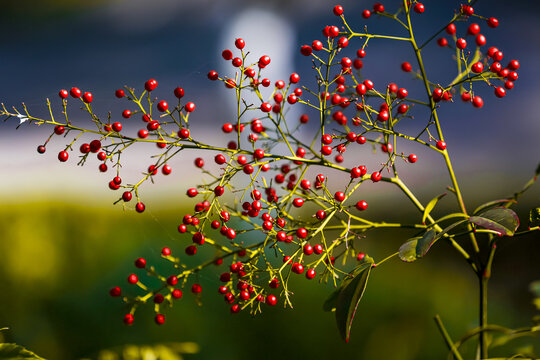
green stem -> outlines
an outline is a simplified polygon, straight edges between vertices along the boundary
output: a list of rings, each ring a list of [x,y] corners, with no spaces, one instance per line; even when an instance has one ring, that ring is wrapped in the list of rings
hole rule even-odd
[[[438,136],[441,141],[444,141],[444,139],[438,116],[436,109],[436,105],[433,99],[428,81],[421,54],[421,50],[416,44],[410,18],[410,16],[407,16],[408,25],[410,36],[410,41],[415,53],[421,73],[425,88],[432,110],[433,117],[436,127]],[[464,202],[449,156],[447,149],[440,151],[444,158],[456,195],[458,204],[461,210],[465,214],[467,214],[466,208]],[[480,252],[474,233],[471,233],[470,236],[473,247],[476,253]],[[406,1],[404,1],[404,6],[406,6]]]
[[[488,318],[487,309],[487,296],[488,282],[489,278],[480,274],[479,278],[480,288],[479,311],[479,317],[480,327],[483,329],[480,333],[479,341],[480,359],[488,359],[488,354],[487,333],[485,329],[488,323],[487,318]]]
[[[458,350],[455,346],[447,331],[442,322],[439,315],[435,315],[434,319],[444,339],[447,346],[453,355],[455,360],[463,360],[463,359]]]

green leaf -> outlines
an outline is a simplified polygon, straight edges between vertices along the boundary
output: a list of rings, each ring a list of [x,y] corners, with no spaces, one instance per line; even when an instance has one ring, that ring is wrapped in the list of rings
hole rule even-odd
[[[452,213],[447,215],[446,215],[436,220],[437,225],[438,224],[449,219],[459,217],[468,219],[468,215],[467,215],[463,213]],[[432,226],[431,224],[430,226]]]
[[[485,203],[479,206],[474,210],[473,215],[475,215],[479,213],[484,210],[497,206],[502,206],[506,203],[517,203],[517,201],[513,199],[499,199],[501,200],[496,200]]]
[[[338,297],[340,292],[340,288],[331,293],[325,301],[323,305],[323,310],[327,312],[330,312],[335,311]]]
[[[349,341],[350,330],[357,308],[365,290],[367,283],[373,265],[373,261],[371,258],[368,262],[357,268],[350,274],[352,277],[344,279],[337,300],[335,314],[338,328],[343,339],[347,342]]]
[[[434,229],[430,229],[421,237],[411,239],[402,245],[399,250],[399,256],[402,261],[407,262],[412,262],[424,256],[429,250],[435,241],[436,232]]]
[[[498,232],[501,235],[513,236],[514,233],[519,226],[519,218],[513,210],[506,208],[498,207],[487,210],[481,213],[477,216],[470,216],[469,221],[484,228]]]
[[[18,360],[21,359],[39,359],[43,360],[43,358],[26,349],[19,345],[6,343],[2,343],[0,346],[0,359]]]
[[[530,225],[537,226],[535,225],[540,225],[540,207],[531,210],[530,213],[529,221]]]
[[[422,219],[422,223],[425,224],[425,221],[430,212],[431,212],[439,200],[445,196],[446,196],[446,193],[444,193],[439,195],[430,201],[425,208],[424,211]]]

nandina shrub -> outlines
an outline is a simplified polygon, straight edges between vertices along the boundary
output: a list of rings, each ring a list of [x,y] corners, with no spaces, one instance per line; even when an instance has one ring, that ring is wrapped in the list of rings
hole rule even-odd
[[[325,302],[325,310],[334,311],[340,333],[347,342],[355,312],[370,279],[388,261],[397,257],[408,264],[422,258],[438,240],[446,242],[456,251],[448,256],[460,256],[479,279],[479,324],[462,340],[454,342],[437,315],[436,322],[453,357],[462,358],[459,347],[467,339],[478,337],[478,357],[487,359],[491,335],[499,335],[500,341],[538,331],[538,327],[509,330],[487,323],[487,287],[498,241],[539,230],[540,209],[534,209],[522,230],[516,213],[510,208],[535,181],[540,169],[522,190],[503,200],[495,200],[468,211],[450,158],[451,144],[446,144],[439,111],[450,111],[454,101],[471,103],[471,112],[485,104],[475,90],[479,87],[492,87],[495,97],[501,98],[514,87],[520,65],[512,56],[504,68],[502,50],[490,46],[480,27],[499,27],[498,19],[477,14],[471,6],[462,4],[435,35],[415,34],[413,22],[426,11],[424,4],[406,2],[386,6],[378,3],[349,23],[341,6],[333,7],[337,25],[324,26],[321,38],[299,48],[317,79],[316,87],[303,86],[297,72],[285,80],[265,78],[265,69],[272,65],[270,56],[249,53],[249,44],[239,37],[219,55],[232,66],[229,74],[208,71],[208,80],[220,83],[236,95],[236,117],[219,123],[222,133],[230,139],[227,148],[206,142],[204,136],[190,132],[190,122],[197,121],[197,107],[203,107],[181,87],[172,88],[171,99],[159,99],[152,95],[159,82],[151,78],[140,91],[129,87],[116,90],[113,95],[126,104],[124,112],[101,117],[92,111],[93,94],[74,87],[59,92],[63,115],[54,117],[50,102],[46,100],[51,119],[33,117],[27,107],[8,109],[3,105],[2,116],[19,119],[21,125],[51,125],[50,137],[36,149],[42,155],[56,138],[72,139],[57,154],[59,162],[70,162],[78,155],[78,164],[96,163],[99,172],[112,173],[107,187],[118,193],[116,202],[144,215],[144,187],[157,176],[175,176],[173,160],[185,150],[198,150],[193,166],[201,172],[201,180],[187,190],[186,197],[193,200],[193,212],[179,215],[178,243],[161,249],[161,258],[172,265],[168,273],[161,273],[152,265],[157,259],[136,258],[134,272],[127,275],[127,286],[113,286],[109,292],[130,306],[122,320],[128,325],[134,324],[138,306],[154,306],[156,324],[165,323],[167,307],[175,305],[187,290],[195,294],[198,300],[207,295],[207,285],[199,282],[199,274],[214,266],[220,266],[218,294],[225,298],[231,312],[249,311],[252,315],[278,305],[292,306],[291,277],[301,276],[310,281],[330,282],[337,288]],[[370,56],[369,44],[374,41],[402,42],[412,49],[399,70],[410,74],[423,86],[422,92],[411,92],[395,83],[375,84],[363,67],[363,59]],[[429,169],[422,168],[422,154],[405,153],[400,149],[409,141],[439,155],[448,171],[451,187],[424,205],[397,172],[402,167],[415,167],[418,172],[429,174]],[[387,183],[398,188],[417,210],[417,220],[412,223],[367,220],[369,205],[361,196],[366,183]],[[387,228],[402,229],[403,245],[379,260],[363,253],[359,239],[374,231]],[[443,84],[446,73],[428,77],[423,59],[423,52],[443,47],[456,62],[454,80]],[[122,163],[133,145],[143,146],[154,159],[140,179],[122,179]],[[404,31],[395,35],[372,34],[362,25],[373,17],[398,23]],[[437,218],[430,214],[443,196],[455,197],[455,210]],[[87,124],[71,122],[67,109],[73,100],[91,117]],[[372,148],[382,162],[374,167],[358,161],[358,153],[366,154]],[[140,122],[141,129],[132,133],[123,128],[126,123]],[[288,108],[304,107],[300,118],[290,118]],[[255,95],[253,103],[245,99],[247,93]],[[306,127],[308,122],[319,124],[314,128]]]

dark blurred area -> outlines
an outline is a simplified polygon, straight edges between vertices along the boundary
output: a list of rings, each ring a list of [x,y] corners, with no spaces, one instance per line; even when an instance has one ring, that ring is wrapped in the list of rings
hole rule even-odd
[[[6,341],[18,343],[49,359],[97,358],[102,350],[130,344],[147,345],[175,342],[195,342],[201,351],[184,357],[192,359],[296,359],[441,359],[447,351],[432,319],[438,313],[455,339],[477,324],[476,279],[447,243],[438,243],[426,258],[411,265],[394,260],[374,271],[353,326],[351,342],[344,345],[337,331],[333,314],[323,312],[321,306],[333,287],[309,282],[302,277],[293,281],[295,309],[272,308],[253,318],[244,312],[233,316],[217,292],[219,267],[201,275],[204,306],[198,307],[189,291],[167,314],[166,325],[154,326],[151,305],[139,311],[135,326],[124,327],[121,320],[126,308],[106,294],[112,285],[124,285],[126,275],[133,271],[133,260],[141,255],[166,272],[168,268],[158,256],[163,245],[181,253],[187,241],[174,232],[178,221],[192,204],[183,196],[185,189],[198,181],[197,172],[177,171],[172,178],[148,187],[149,209],[143,216],[110,204],[117,198],[107,192],[105,176],[92,169],[58,165],[55,154],[65,143],[55,140],[42,157],[34,149],[48,137],[47,130],[25,127],[15,132],[16,119],[0,124],[0,234],[0,327],[10,327],[0,334]],[[300,55],[298,47],[320,38],[323,26],[338,23],[330,8],[335,4],[324,0],[270,1],[133,0],[129,1],[1,0],[0,102],[11,108],[24,101],[34,115],[48,116],[44,100],[49,97],[58,111],[57,90],[74,86],[93,92],[96,111],[118,118],[125,105],[113,96],[115,89],[127,85],[141,89],[148,78],[158,79],[157,96],[172,99],[172,88],[183,85],[188,99],[198,102],[193,130],[211,141],[223,141],[215,128],[227,121],[228,96],[205,76],[209,70],[221,67],[220,50],[233,47],[236,29],[261,33],[263,41],[255,45],[291,60],[276,71],[280,77],[297,70],[306,86],[315,84],[310,61]],[[499,29],[490,29],[479,21],[490,45],[502,48],[506,61],[517,57],[521,64],[515,88],[503,99],[496,99],[488,87],[478,90],[486,102],[483,109],[475,109],[468,103],[443,104],[440,115],[468,208],[513,194],[532,176],[540,160],[540,122],[534,105],[539,93],[540,34],[538,24],[540,1],[509,2],[484,0],[476,3],[475,12],[501,20]],[[490,322],[512,327],[528,326],[534,313],[528,283],[540,279],[540,235],[534,234],[500,242],[490,289]],[[411,94],[423,95],[421,85],[399,70],[402,61],[415,61],[412,52],[403,45],[374,40],[369,43],[363,73],[377,84],[392,82],[406,85]],[[422,160],[402,173],[425,204],[450,184],[440,158],[413,147]],[[402,194],[389,187],[369,188],[365,195],[370,205],[369,220],[418,221],[417,215]],[[426,12],[414,20],[421,42],[447,22],[461,2],[455,1],[426,2]],[[403,31],[386,19],[362,20],[361,10],[372,7],[372,1],[342,1],[349,24],[360,31],[367,22],[370,32],[403,35]],[[397,250],[410,234],[387,231],[370,233],[361,246],[378,260]],[[451,53],[432,44],[424,50],[428,73],[443,84],[453,78]],[[533,187],[515,209],[526,227],[529,208],[540,206],[540,186]],[[539,344],[537,339],[520,339],[493,353],[505,354],[529,343]],[[450,193],[433,212],[439,216],[455,209]],[[259,28],[263,14],[284,21],[275,27]],[[234,22],[249,10],[260,13],[242,27]],[[73,121],[89,121],[74,108],[71,112]],[[363,42],[350,44],[350,57]],[[294,53],[288,52],[285,42],[294,42]],[[387,8],[396,8],[398,1],[385,2]],[[356,157],[350,150],[345,156]],[[178,159],[179,171],[184,160]],[[357,156],[371,156],[369,151]]]

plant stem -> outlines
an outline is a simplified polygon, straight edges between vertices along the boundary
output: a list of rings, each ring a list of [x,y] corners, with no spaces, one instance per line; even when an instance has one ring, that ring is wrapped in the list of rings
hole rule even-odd
[[[487,296],[488,282],[489,278],[480,274],[479,279],[480,290],[479,309],[479,321],[481,329],[482,329],[480,333],[479,338],[480,359],[488,359],[487,331],[485,329],[488,323],[487,320],[488,315],[487,312]]]
[[[428,81],[421,54],[421,50],[416,43],[409,15],[407,15],[408,27],[410,35],[410,42],[414,50],[421,73],[425,88],[432,110],[433,117],[436,127],[438,136],[441,141],[444,141],[444,138],[436,109],[436,105],[433,99]],[[445,161],[452,183],[457,199],[459,207],[464,214],[467,214],[466,208],[464,202],[447,150],[446,149],[441,151]],[[475,235],[471,232],[470,236],[473,247],[476,253],[480,252]],[[404,6],[407,7],[406,1],[404,1]]]
[[[439,315],[435,315],[434,319],[443,337],[447,346],[453,355],[455,360],[463,360],[463,359],[458,350],[455,346],[447,331],[442,322]]]

